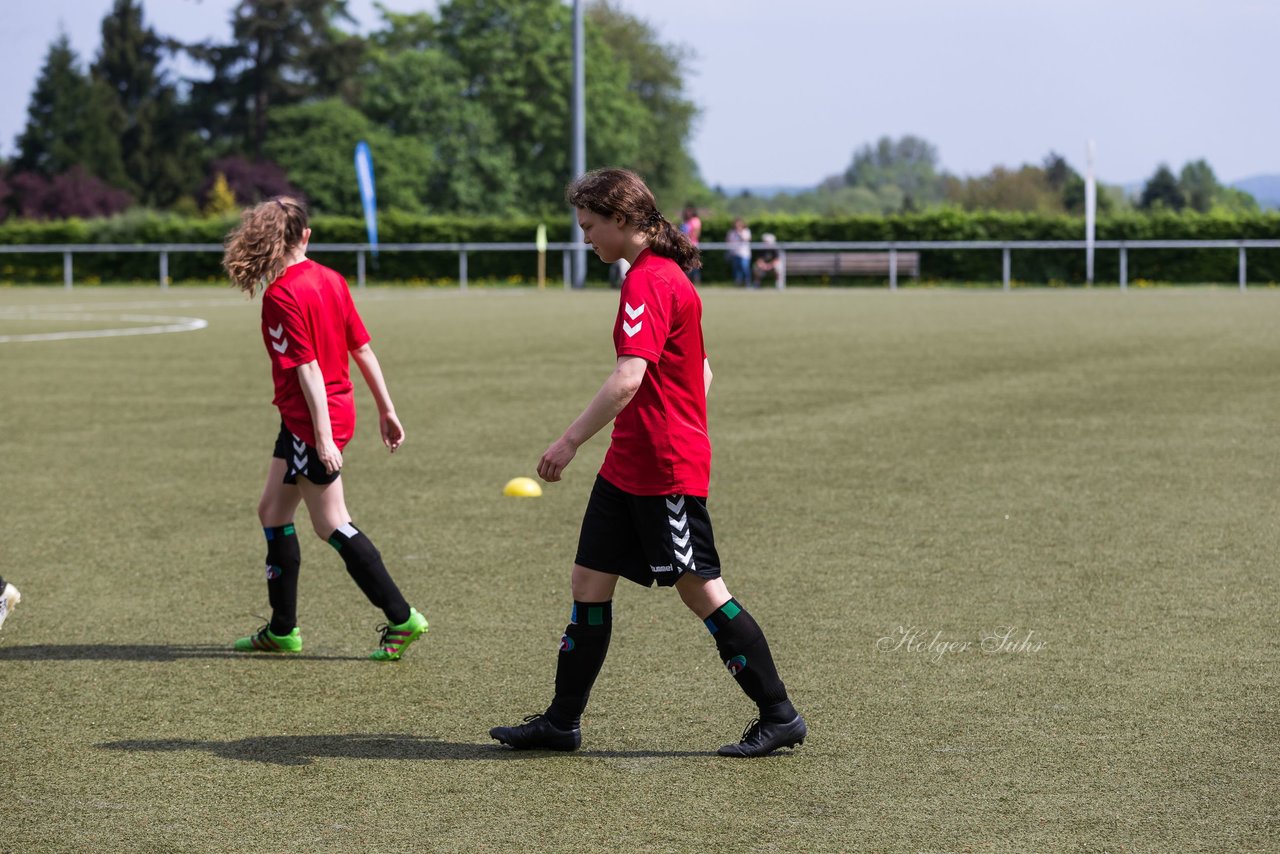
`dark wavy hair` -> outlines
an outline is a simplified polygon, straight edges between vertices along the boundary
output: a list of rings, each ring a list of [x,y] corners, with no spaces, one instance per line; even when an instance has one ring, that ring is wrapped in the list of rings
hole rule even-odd
[[[281,196],[265,201],[243,212],[240,224],[225,238],[222,264],[235,285],[252,297],[259,289],[267,286],[284,273],[288,254],[301,243],[308,221],[307,209],[296,199]]]
[[[566,190],[566,201],[573,207],[589,210],[603,217],[622,216],[626,223],[640,230],[647,237],[650,249],[657,255],[672,259],[685,271],[701,267],[700,251],[677,226],[668,221],[658,210],[654,196],[641,177],[632,171],[618,168],[605,168],[587,172],[569,184]]]

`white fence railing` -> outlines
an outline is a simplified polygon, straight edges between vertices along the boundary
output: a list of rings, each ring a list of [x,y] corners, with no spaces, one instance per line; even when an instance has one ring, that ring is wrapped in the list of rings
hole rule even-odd
[[[874,251],[888,254],[888,286],[892,291],[898,288],[897,252],[939,250],[1000,250],[1002,254],[1002,287],[1007,291],[1011,288],[1013,252],[1030,250],[1084,251],[1087,245],[1085,240],[1057,241],[848,241],[753,243],[751,247],[754,251],[773,250],[779,253],[778,289],[786,288],[786,255],[791,252],[818,251]],[[62,254],[64,287],[72,289],[75,254],[149,253],[158,255],[158,278],[161,289],[169,287],[169,255],[176,253],[222,253],[222,244],[36,244],[0,246],[0,254]],[[1241,291],[1247,288],[1247,249],[1280,249],[1280,239],[1216,239],[1212,240],[1101,240],[1094,242],[1094,249],[1119,252],[1119,286],[1123,291],[1128,285],[1128,252],[1132,250],[1163,249],[1238,249],[1238,284]],[[468,287],[468,258],[470,254],[495,251],[538,253],[536,243],[390,243],[377,245],[380,252],[403,252],[456,253],[458,257],[458,282],[461,289]],[[327,253],[353,252],[356,256],[357,285],[364,288],[366,279],[366,257],[374,248],[369,243],[314,243],[309,246],[313,251]],[[562,253],[563,284],[566,289],[571,287],[571,253],[584,248],[581,243],[549,243],[547,250]],[[728,249],[728,243],[704,242],[700,249]]]

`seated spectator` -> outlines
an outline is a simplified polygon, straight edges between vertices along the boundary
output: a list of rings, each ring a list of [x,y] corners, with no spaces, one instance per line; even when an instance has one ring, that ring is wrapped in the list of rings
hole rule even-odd
[[[765,276],[773,276],[776,282],[779,270],[780,257],[776,247],[776,236],[770,233],[764,233],[761,240],[766,246],[755,259],[753,267],[753,287],[759,287]]]

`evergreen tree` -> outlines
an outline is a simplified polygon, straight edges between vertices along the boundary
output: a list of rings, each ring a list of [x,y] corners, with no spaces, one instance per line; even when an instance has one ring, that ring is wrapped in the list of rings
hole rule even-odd
[[[1203,159],[1186,163],[1181,170],[1178,181],[1178,186],[1189,207],[1198,212],[1204,213],[1209,211],[1213,206],[1222,189],[1211,166]]]
[[[1167,165],[1161,164],[1144,186],[1139,202],[1139,207],[1144,210],[1150,210],[1162,208],[1180,212],[1186,205],[1187,201],[1175,177]]]
[[[62,33],[51,45],[29,102],[27,125],[16,143],[19,153],[14,165],[14,172],[33,172],[46,176],[60,175],[79,165],[88,173],[116,186],[127,185],[118,136],[113,132],[110,93],[83,73],[66,34]]]
[[[271,109],[336,94],[353,99],[364,41],[340,30],[336,25],[339,20],[352,21],[345,0],[241,0],[232,13],[233,41],[225,45],[206,43],[186,47],[193,58],[211,67],[212,78],[192,83],[192,106],[205,120],[207,134],[220,151],[240,149],[260,158],[267,138]]]
[[[161,68],[165,55],[165,42],[144,22],[141,0],[115,0],[113,7],[101,23],[102,42],[98,56],[91,69],[92,78],[112,93],[109,103],[111,128],[120,140],[124,169],[132,188],[145,204],[170,205],[182,192],[189,192],[199,175],[199,154],[180,114],[177,89],[168,82]]]

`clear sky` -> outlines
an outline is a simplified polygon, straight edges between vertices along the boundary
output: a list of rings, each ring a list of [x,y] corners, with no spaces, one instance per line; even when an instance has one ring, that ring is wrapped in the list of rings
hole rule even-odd
[[[810,185],[847,167],[855,148],[882,135],[918,134],[937,145],[943,167],[959,174],[979,174],[998,164],[1038,163],[1053,148],[1083,170],[1087,139],[1096,140],[1098,177],[1112,183],[1138,182],[1164,161],[1176,170],[1187,160],[1205,157],[1224,181],[1280,171],[1280,118],[1274,68],[1280,9],[1278,0],[826,0],[616,0],[627,10],[653,24],[664,42],[684,44],[697,53],[687,70],[687,93],[703,109],[691,146],[706,181],[727,186]],[[100,23],[112,0],[0,0],[0,152],[10,156],[25,121],[27,101],[49,44],[63,26],[86,63],[98,49]],[[184,40],[229,38],[232,0],[142,0],[148,21],[158,32]],[[372,0],[348,0],[364,32],[378,21]],[[392,10],[435,9],[435,0],[382,0]]]

